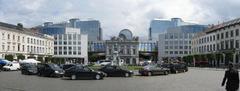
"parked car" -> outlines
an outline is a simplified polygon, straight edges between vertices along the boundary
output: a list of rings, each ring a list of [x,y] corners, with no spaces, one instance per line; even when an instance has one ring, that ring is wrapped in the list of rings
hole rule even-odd
[[[98,70],[101,71],[102,71],[108,75],[106,76],[113,77],[131,77],[133,75],[133,71],[127,70],[125,67],[121,66],[112,65],[109,65],[105,66]]]
[[[112,63],[110,62],[103,62],[99,64],[102,66],[110,65]]]
[[[65,70],[72,67],[76,65],[77,64],[63,64],[62,67],[63,70]]]
[[[169,64],[163,64],[162,66],[166,68],[169,68],[171,73],[175,73],[186,72],[188,71],[188,68],[186,64],[182,63],[173,63]]]
[[[58,66],[59,65],[53,64],[38,64],[37,68],[38,72],[38,76],[42,76],[53,77],[59,77],[63,76],[64,72],[65,71]]]
[[[36,75],[37,73],[37,65],[33,64],[25,63],[26,64],[22,64],[21,67],[21,74],[30,75]]]
[[[140,74],[144,76],[161,75],[162,73],[164,75],[168,75],[170,71],[168,68],[164,68],[156,64],[154,65],[149,65],[145,66],[141,69],[139,71]]]
[[[6,71],[20,70],[20,64],[17,62],[11,62],[9,63],[4,66],[3,65],[3,70]]]
[[[95,71],[86,66],[80,65],[75,65],[70,68],[65,70],[64,77],[65,78],[69,78],[73,80],[80,79],[94,79],[99,80],[104,78],[106,74],[102,72],[98,71]]]

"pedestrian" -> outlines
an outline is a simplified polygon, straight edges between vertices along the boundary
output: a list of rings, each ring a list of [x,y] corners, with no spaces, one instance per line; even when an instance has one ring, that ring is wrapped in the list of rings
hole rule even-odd
[[[225,74],[222,82],[222,86],[224,86],[225,82],[226,82],[226,91],[237,91],[239,88],[239,77],[238,70],[235,69],[232,63],[229,63],[228,70],[225,71]],[[227,82],[225,81],[227,80]]]

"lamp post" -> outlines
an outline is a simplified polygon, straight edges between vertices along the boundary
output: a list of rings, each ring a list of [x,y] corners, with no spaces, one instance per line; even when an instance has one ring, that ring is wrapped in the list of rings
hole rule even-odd
[[[118,53],[118,47],[117,49],[118,45],[117,42],[114,46],[113,59],[111,64],[114,65],[119,65],[118,56],[119,56]]]

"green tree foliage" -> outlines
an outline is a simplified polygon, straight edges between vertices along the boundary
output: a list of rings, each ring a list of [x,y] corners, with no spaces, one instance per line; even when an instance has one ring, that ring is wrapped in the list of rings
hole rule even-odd
[[[10,60],[8,61],[13,61],[13,55],[12,55],[8,54],[10,55],[5,55],[5,59]]]
[[[24,60],[25,58],[26,57],[22,54],[17,54],[17,59],[20,60]]]

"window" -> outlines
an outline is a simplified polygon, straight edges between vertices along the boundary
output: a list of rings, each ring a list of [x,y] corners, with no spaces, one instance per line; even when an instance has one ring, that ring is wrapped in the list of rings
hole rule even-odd
[[[68,52],[64,51],[64,55],[67,55],[67,53]]]
[[[183,41],[179,41],[179,44],[183,44]]]
[[[72,40],[72,38],[71,34],[68,34],[68,40]]]
[[[184,46],[184,49],[188,49],[188,46]]]
[[[184,51],[184,54],[188,54],[188,51]]]
[[[224,33],[221,33],[221,39],[225,38],[224,37]]]
[[[165,41],[165,44],[168,44],[168,41]]]
[[[178,54],[178,51],[175,51],[174,54]]]
[[[210,41],[212,41],[212,36],[210,36]]]
[[[2,44],[2,49],[5,50],[5,46],[3,45]]]
[[[168,46],[165,46],[165,49],[168,49]]]
[[[173,47],[176,49],[178,49],[178,46]]]
[[[73,34],[73,40],[76,40],[76,34]]]
[[[62,41],[59,41],[59,45],[62,45]]]
[[[183,49],[183,46],[179,46],[179,49]]]
[[[174,39],[177,39],[178,37],[178,35],[176,34],[174,34]]]
[[[15,35],[13,35],[13,40],[15,40]]]
[[[217,40],[219,40],[219,34],[217,34]]]
[[[183,51],[179,51],[179,54],[183,54]]]
[[[10,39],[10,34],[8,34],[8,39]]]
[[[54,47],[54,50],[57,50],[57,47]]]
[[[234,47],[234,40],[230,40],[230,49],[233,49]]]
[[[229,47],[229,41],[227,39],[225,42],[225,49],[228,49]]]
[[[133,55],[137,54],[136,53],[136,49],[131,50],[133,51]]]
[[[231,30],[231,34],[230,34],[232,38],[234,36],[234,32],[235,31]]]
[[[184,37],[185,39],[188,38],[188,34],[184,34]]]
[[[20,42],[20,37],[19,35],[17,41]]]
[[[54,41],[54,45],[57,45],[57,41]]]
[[[2,33],[2,39],[5,39],[5,35],[6,34]]]
[[[73,45],[76,45],[76,41],[73,41]]]
[[[72,45],[72,41],[68,41],[68,45]]]
[[[227,37],[228,39],[228,35],[229,35],[227,31],[225,34],[226,39]]]
[[[168,51],[165,51],[165,54],[168,54]]]
[[[64,38],[64,40],[67,40],[67,35],[65,33]]]
[[[222,51],[224,48],[224,41],[221,41],[221,46],[220,44]]]
[[[168,37],[169,36],[165,35],[165,39],[168,39]]]
[[[177,43],[178,45],[178,41],[174,41],[175,46]]]
[[[239,29],[236,29],[236,36],[239,36]]]
[[[236,40],[236,44],[235,42],[236,48],[239,48],[239,40]]]

